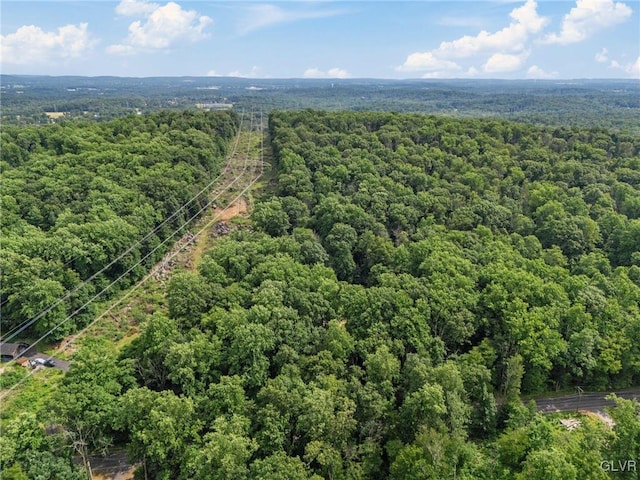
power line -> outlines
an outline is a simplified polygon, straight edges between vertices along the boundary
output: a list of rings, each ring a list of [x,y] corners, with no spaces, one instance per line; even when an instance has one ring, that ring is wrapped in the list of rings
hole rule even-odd
[[[224,190],[220,192],[188,220],[152,250],[117,278],[90,299],[80,307],[73,312],[33,343],[32,346],[37,344],[81,311],[101,295],[108,290],[131,271],[139,265],[186,226],[190,222],[217,200],[220,196],[234,184],[237,182],[246,169],[248,155],[248,151],[241,174],[234,178],[234,180],[228,184]],[[10,364],[16,360],[12,360],[7,364]],[[27,325],[23,328],[27,328],[31,325]],[[35,319],[30,322],[33,323]]]
[[[125,256],[133,251],[134,248],[147,240],[180,212],[207,190],[225,174],[228,168],[227,164],[222,172],[194,196],[158,225],[150,232],[127,249],[107,265],[76,286],[43,310],[34,316],[15,327],[2,341],[0,345],[4,345],[51,311],[62,302],[69,299],[72,295],[91,282],[97,277]],[[232,154],[228,157],[235,155],[239,140],[239,135],[238,133]],[[239,131],[241,131],[244,120],[244,109],[243,109]],[[4,303],[8,302],[7,298]]]
[[[150,272],[127,292],[124,296],[119,299],[89,324],[73,336],[71,340],[63,347],[59,347],[54,353],[60,352],[67,346],[74,342],[80,336],[106,315],[110,313],[113,309],[124,301],[150,278],[151,278],[154,272]],[[261,140],[260,172],[221,212],[213,217],[206,225],[193,235],[195,239],[218,220],[222,212],[226,211],[229,207],[246,193],[257,181],[264,173],[264,139],[262,135]],[[3,399],[16,388],[33,375],[36,372],[32,370],[29,373],[0,396],[0,400]],[[227,186],[229,187],[239,179],[242,174],[240,174]],[[176,256],[180,251],[178,250],[170,255],[169,260]],[[247,155],[243,169],[244,174],[249,155]],[[55,329],[52,329],[47,335],[51,333]],[[49,358],[53,358],[52,354]]]

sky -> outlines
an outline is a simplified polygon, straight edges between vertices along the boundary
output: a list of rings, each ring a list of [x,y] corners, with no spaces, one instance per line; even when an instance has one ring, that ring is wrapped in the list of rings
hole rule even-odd
[[[245,1],[55,0],[2,0],[0,7],[1,73],[18,74],[146,77],[151,76],[230,76],[254,78],[383,78],[387,79],[440,78],[562,79],[595,78],[640,78],[640,0],[571,0],[375,1],[309,1],[254,2]]]

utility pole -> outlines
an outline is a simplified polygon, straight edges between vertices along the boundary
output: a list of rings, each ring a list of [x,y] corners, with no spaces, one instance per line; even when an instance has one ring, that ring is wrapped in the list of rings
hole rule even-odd
[[[582,394],[584,393],[583,389],[579,386],[577,386],[576,389],[578,396],[578,400],[577,405],[576,412],[578,412],[580,408],[580,403]]]

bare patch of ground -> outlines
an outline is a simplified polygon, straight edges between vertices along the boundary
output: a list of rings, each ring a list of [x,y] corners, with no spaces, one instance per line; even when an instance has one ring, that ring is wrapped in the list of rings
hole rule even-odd
[[[240,197],[228,206],[224,208],[217,207],[209,219],[217,218],[217,222],[213,224],[210,228],[196,239],[193,250],[189,254],[184,266],[190,269],[196,269],[201,260],[203,255],[211,246],[212,240],[216,237],[220,236],[219,227],[223,224],[225,228],[221,231],[230,231],[225,223],[236,217],[246,215],[248,211],[248,203],[245,197]]]
[[[228,221],[237,216],[247,213],[248,209],[248,205],[246,200],[243,196],[233,203],[228,207],[224,209],[216,208],[215,213],[219,220],[220,221]]]
[[[600,420],[611,428],[615,427],[615,423],[612,418],[605,414],[601,412],[580,411],[579,414],[580,413],[586,416]]]

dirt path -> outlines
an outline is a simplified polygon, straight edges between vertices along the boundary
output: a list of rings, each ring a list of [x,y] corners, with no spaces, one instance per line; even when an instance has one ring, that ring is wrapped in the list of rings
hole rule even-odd
[[[228,158],[222,172],[218,183],[209,195],[209,200],[213,206],[189,227],[189,232],[184,233],[162,259],[150,269],[150,278],[145,278],[131,288],[139,290],[135,296],[108,312],[109,318],[90,328],[87,332],[93,336],[106,334],[113,335],[114,342],[126,342],[137,334],[140,316],[165,310],[164,291],[172,272],[180,268],[192,269],[196,268],[203,254],[211,244],[215,222],[196,237],[192,232],[198,232],[212,221],[225,222],[240,215],[246,215],[249,205],[244,195],[238,197],[239,193],[245,191],[255,180],[262,170],[262,131],[240,131],[237,148]],[[71,336],[72,342],[60,342],[65,346],[65,354],[69,355],[75,347],[75,337]]]

